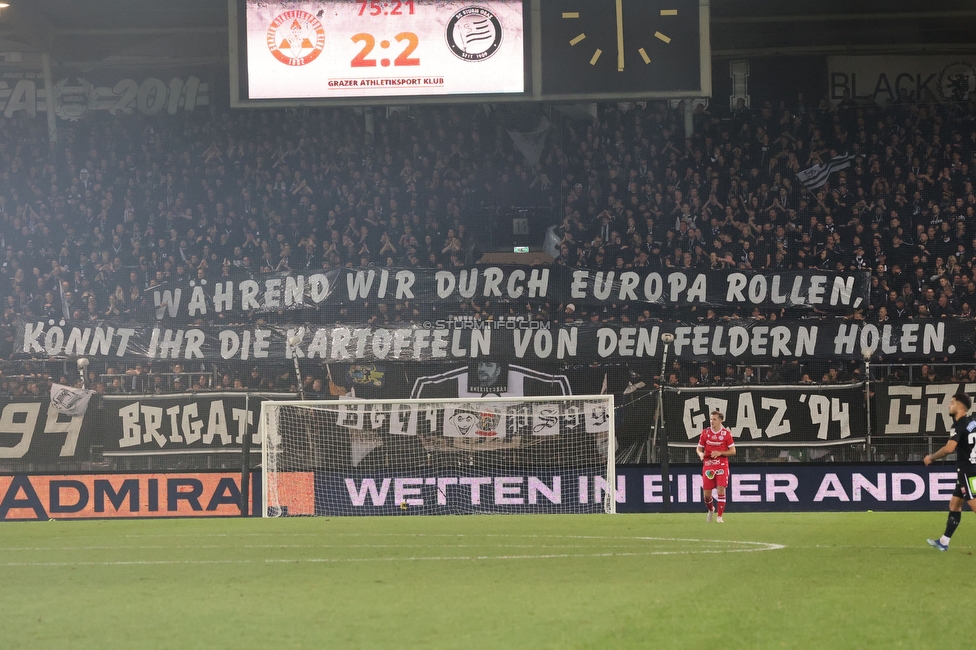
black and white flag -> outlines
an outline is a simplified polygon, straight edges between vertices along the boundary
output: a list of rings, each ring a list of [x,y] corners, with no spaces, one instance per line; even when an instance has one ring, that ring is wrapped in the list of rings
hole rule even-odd
[[[534,130],[529,132],[518,132],[510,129],[508,132],[515,145],[524,156],[530,165],[534,167],[539,164],[545,145],[546,138],[551,125],[545,117],[542,117]]]
[[[51,389],[51,405],[60,412],[72,416],[83,416],[87,410],[88,405],[93,391],[78,389],[73,387],[55,383]]]
[[[855,156],[847,153],[831,158],[826,164],[817,164],[796,173],[797,178],[802,182],[807,189],[812,190],[820,187],[826,183],[829,176],[833,172],[848,168]]]

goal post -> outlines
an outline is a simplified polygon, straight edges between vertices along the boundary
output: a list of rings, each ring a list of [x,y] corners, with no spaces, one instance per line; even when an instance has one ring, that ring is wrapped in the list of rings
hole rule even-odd
[[[311,516],[437,514],[615,513],[618,499],[615,457],[614,403],[612,395],[384,400],[263,401],[258,431],[262,445],[262,516]]]

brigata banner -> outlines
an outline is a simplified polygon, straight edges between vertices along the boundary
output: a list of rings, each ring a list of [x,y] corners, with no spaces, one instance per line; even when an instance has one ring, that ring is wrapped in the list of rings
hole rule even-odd
[[[267,312],[313,309],[329,305],[412,301],[417,305],[455,304],[471,300],[511,301],[544,301],[590,307],[624,303],[646,306],[692,305],[714,307],[802,308],[846,313],[869,303],[870,274],[866,272],[827,272],[803,270],[784,272],[703,271],[691,269],[596,271],[557,266],[501,265],[449,270],[389,268],[324,270],[309,274],[291,273],[254,274],[244,278],[217,281],[197,280],[164,284],[150,290],[154,310],[145,318],[186,320],[223,314],[261,314]]]
[[[241,515],[241,473],[211,472],[157,474],[156,473],[35,475],[20,474],[0,476],[0,521],[27,520],[162,517],[237,516]],[[251,503],[261,503],[261,476],[259,472],[251,472]]]
[[[881,433],[888,435],[926,435],[947,437],[952,421],[948,411],[952,396],[958,392],[965,392],[971,395],[976,394],[976,383],[933,383],[916,386],[884,384],[878,384],[875,389],[875,406],[880,422]]]
[[[884,325],[862,321],[726,321],[688,325],[652,323],[560,324],[549,321],[510,320],[488,321],[430,321],[381,327],[368,325],[307,325],[222,328],[214,327],[166,327],[102,322],[36,321],[19,325],[13,348],[17,358],[56,358],[85,356],[98,359],[279,361],[293,358],[341,362],[422,362],[501,358],[535,361],[658,360],[664,352],[660,335],[668,331],[676,336],[669,352],[681,359],[721,359],[750,362],[821,359],[858,359],[865,348],[881,358],[919,361],[974,354],[974,322],[954,320],[903,321]],[[298,336],[297,345],[288,342]]]
[[[68,460],[88,460],[91,455],[91,447],[94,441],[94,414],[89,410],[86,414],[73,416],[59,412],[48,400],[38,401],[24,401],[0,402],[0,463],[6,460],[15,460],[42,463],[55,463]]]
[[[109,395],[104,397],[104,407],[102,411],[101,432],[105,456],[152,456],[175,454],[205,454],[220,453],[241,454],[244,436],[250,436],[252,453],[260,453],[261,442],[257,432],[261,403],[268,399],[296,399],[295,394],[250,393],[205,393],[193,395]]]
[[[858,465],[738,464],[732,459],[727,516],[740,512],[825,511],[898,511],[945,510],[955,485],[956,475],[953,465],[924,466],[920,463],[900,465]],[[625,498],[618,500],[617,512],[661,512],[663,507],[661,474],[659,468],[629,467],[618,469],[618,497],[623,491]],[[701,466],[672,466],[670,486],[672,510],[678,512],[703,512]]]
[[[664,424],[669,433],[669,445],[676,447],[695,447],[702,430],[709,425],[710,414],[714,409],[722,412],[738,446],[808,447],[864,442],[867,429],[864,384],[832,385],[757,386],[742,385],[731,387],[666,389],[664,393]]]

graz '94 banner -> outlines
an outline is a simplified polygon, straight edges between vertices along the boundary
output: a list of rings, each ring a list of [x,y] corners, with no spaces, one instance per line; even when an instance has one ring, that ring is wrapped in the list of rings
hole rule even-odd
[[[13,349],[17,357],[53,358],[85,356],[106,359],[249,361],[256,362],[296,358],[322,362],[383,361],[418,362],[508,358],[529,361],[572,362],[654,360],[664,354],[660,336],[667,331],[675,335],[670,354],[689,361],[716,358],[748,362],[823,359],[860,359],[863,349],[887,359],[930,360],[975,352],[972,321],[930,320],[881,324],[859,321],[728,321],[706,324],[680,325],[655,323],[613,324],[586,323],[557,325],[548,321],[505,320],[501,321],[445,321],[400,324],[387,327],[364,325],[308,325],[220,328],[210,326],[191,328],[55,321],[37,321],[19,326]],[[295,346],[288,342],[295,336],[299,342]]]
[[[921,435],[947,438],[953,421],[949,413],[950,400],[957,392],[976,393],[976,383],[966,382],[939,382],[915,386],[891,384],[881,384],[877,387],[875,407],[881,422],[881,433],[894,436],[916,436]]]
[[[725,415],[725,425],[731,429],[738,446],[834,446],[839,443],[864,443],[867,429],[863,384],[847,384],[836,386],[745,386],[709,388],[666,389],[664,393],[664,421],[669,433],[669,445],[677,447],[692,447],[697,445],[699,434],[709,423],[710,412],[717,409]]]
[[[845,313],[869,304],[870,276],[867,272],[838,273],[805,270],[776,273],[682,269],[598,271],[560,267],[504,265],[448,270],[388,268],[323,270],[311,273],[268,273],[215,281],[191,281],[165,284],[150,290],[154,311],[144,316],[158,320],[209,317],[225,314],[253,314],[310,309],[371,301],[455,305],[465,301],[545,301],[582,306],[601,306],[624,303],[647,306],[677,306],[795,308]]]

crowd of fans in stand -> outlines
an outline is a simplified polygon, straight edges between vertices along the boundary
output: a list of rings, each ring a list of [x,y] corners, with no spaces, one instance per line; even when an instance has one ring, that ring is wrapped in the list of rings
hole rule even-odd
[[[430,107],[374,113],[370,130],[363,115],[351,110],[241,111],[173,117],[100,116],[62,128],[62,141],[49,147],[44,119],[0,118],[0,359],[10,359],[15,324],[23,319],[119,320],[150,312],[150,289],[171,280],[238,278],[258,271],[307,271],[348,266],[460,267],[477,261],[486,206],[542,205],[561,224],[557,264],[595,268],[797,269],[866,270],[872,272],[871,304],[853,317],[881,321],[971,316],[976,294],[976,202],[973,173],[976,150],[976,103],[892,103],[887,106],[810,103],[801,95],[794,101],[720,114],[696,107],[693,133],[685,134],[682,110],[660,103],[600,106],[599,119],[584,123],[556,119],[538,166],[529,166],[505,132],[504,117],[479,107]],[[595,313],[576,313],[572,305],[539,305],[536,317],[595,320],[643,320],[663,314],[619,304]],[[796,172],[844,152],[856,155],[851,165],[811,192],[798,182]],[[365,311],[322,316],[375,322],[414,319],[416,305],[369,305]],[[676,312],[671,319],[776,318],[791,314],[759,309],[744,313],[720,310]],[[462,308],[467,315],[496,318],[513,312],[511,305],[473,303]],[[688,366],[677,379],[690,382],[696,366]],[[715,367],[708,372],[718,382],[727,369]],[[7,361],[5,375],[20,374]]]

